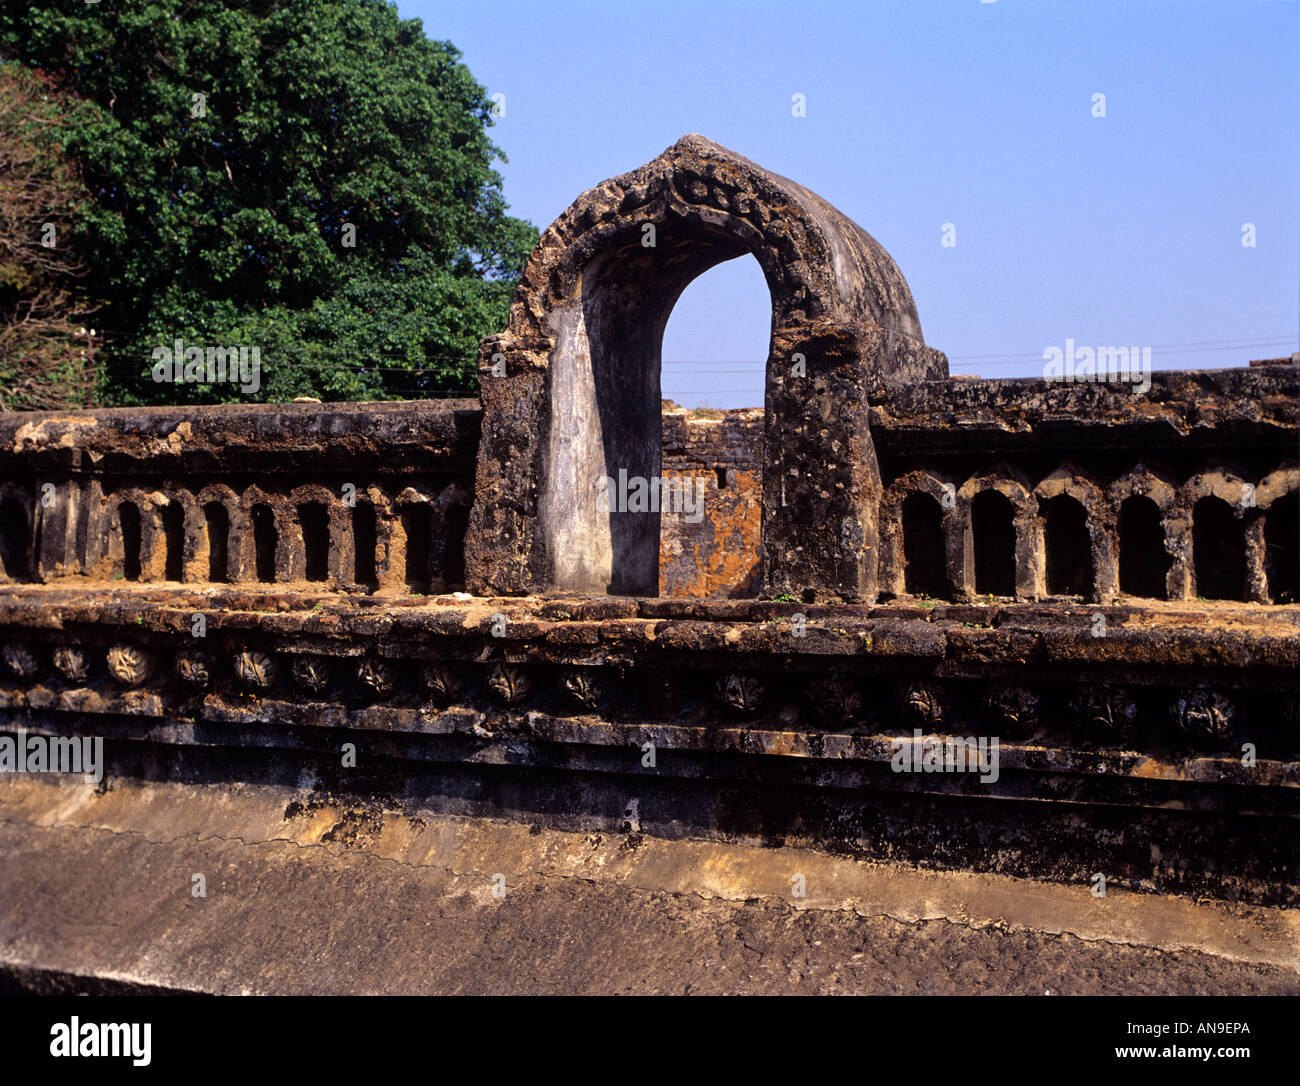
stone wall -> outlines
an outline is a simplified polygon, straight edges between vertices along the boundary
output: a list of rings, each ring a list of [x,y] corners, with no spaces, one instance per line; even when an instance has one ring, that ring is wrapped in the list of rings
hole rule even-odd
[[[1283,366],[1155,375],[1147,397],[1106,385],[1046,386],[1042,381],[935,381],[887,390],[871,408],[883,487],[879,509],[879,597],[951,600],[1232,600],[1265,604],[1298,602],[1300,478],[1294,439],[1300,395],[1300,367]],[[356,594],[429,593],[464,588],[464,548],[481,411],[474,400],[391,404],[226,407],[71,412],[0,418],[0,582],[55,581],[65,577],[124,583],[301,584]],[[764,412],[751,409],[729,412],[668,410],[662,418],[662,479],[671,481],[662,510],[642,515],[659,523],[659,596],[753,598],[760,592]],[[816,531],[808,525],[788,543],[795,548]],[[791,594],[811,603],[817,592]]]
[[[51,581],[72,577],[107,583],[300,584],[351,593],[436,591],[464,585],[464,544],[480,413],[475,400],[380,404],[225,406],[188,409],[119,409],[0,417],[0,582]]]
[[[1300,900],[1291,867],[1300,841],[1299,606],[1286,603],[1267,556],[1295,543],[1269,516],[1294,496],[1295,367],[1159,377],[1148,400],[1085,387],[1045,390],[1035,382],[935,382],[877,400],[874,425],[887,501],[910,483],[938,508],[939,547],[917,549],[906,517],[883,513],[882,585],[902,574],[902,591],[869,604],[716,598],[753,591],[761,413],[663,418],[664,464],[681,477],[704,479],[705,517],[666,517],[663,589],[686,598],[454,596],[479,416],[472,402],[79,412],[0,419],[7,517],[0,602],[0,710],[7,733],[104,736],[112,774],[242,781],[307,780],[355,793],[414,793],[428,809],[754,841],[829,842],[859,854],[1078,881],[1103,868],[1123,886],[1274,902]],[[1115,511],[1138,487],[1156,503],[1172,569],[1180,546],[1206,549],[1195,522],[1207,496],[1224,502],[1240,529],[1243,599],[1200,600],[1193,552],[1164,600],[1088,586],[1036,602],[1037,582],[1018,580],[1009,594],[909,591],[907,557],[939,554],[939,570],[970,569],[956,543],[978,534],[972,478],[1023,502],[999,559],[1035,571],[1050,538],[1042,506],[1058,495],[1078,495],[1095,569],[1127,569]],[[899,749],[919,750],[914,734],[998,738],[1002,757],[997,777],[895,771]],[[224,579],[214,578],[213,518],[212,505],[225,511]],[[343,744],[365,753],[355,772],[338,767]],[[123,530],[122,506],[139,510],[138,538]],[[373,539],[355,510],[373,508]]]
[[[881,510],[881,587],[886,595],[968,600],[980,597],[1031,600],[1061,598],[1105,603],[1121,599],[1231,600],[1281,604],[1299,600],[1300,469],[1295,434],[1300,421],[1300,367],[1278,365],[1215,371],[1156,373],[1149,393],[1136,396],[1129,385],[1099,383],[1052,385],[1036,379],[932,382],[895,388],[873,406],[873,426],[885,484]]]
[[[691,479],[702,501],[698,510],[665,514],[661,518],[659,595],[670,597],[707,597],[752,598],[758,596],[761,588],[759,551],[762,507],[762,447],[763,413],[759,408],[729,412],[672,410],[665,413],[663,424],[663,477],[683,481]]]

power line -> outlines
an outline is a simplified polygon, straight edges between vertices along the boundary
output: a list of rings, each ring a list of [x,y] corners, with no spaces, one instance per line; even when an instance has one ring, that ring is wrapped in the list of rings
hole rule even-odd
[[[1297,337],[1289,334],[1279,336],[1255,337],[1244,339],[1228,339],[1166,344],[1142,344],[1143,347],[1150,346],[1152,350],[1169,348],[1198,347],[1216,344],[1231,344],[1245,346],[1255,344],[1272,344],[1280,341],[1291,342]],[[985,355],[948,356],[953,359],[1011,358],[1028,357],[1041,358],[1042,351],[1023,354],[1005,353]]]

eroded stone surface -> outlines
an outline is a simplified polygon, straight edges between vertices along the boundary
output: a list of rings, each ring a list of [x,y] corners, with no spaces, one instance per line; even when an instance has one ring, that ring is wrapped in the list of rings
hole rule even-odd
[[[721,261],[751,252],[764,271],[773,300],[763,452],[763,585],[773,595],[802,587],[853,600],[874,595],[877,563],[874,511],[880,485],[868,426],[868,395],[888,382],[946,376],[946,360],[924,345],[910,290],[891,258],[871,236],[815,194],[700,136],[690,135],[644,166],[585,192],[542,236],[525,268],[505,332],[484,342],[480,356],[484,422],[467,555],[468,583],[477,595],[553,590],[653,595],[658,584],[658,519],[600,506],[600,478],[661,477],[659,376],[662,335],[674,302],[693,279]]]

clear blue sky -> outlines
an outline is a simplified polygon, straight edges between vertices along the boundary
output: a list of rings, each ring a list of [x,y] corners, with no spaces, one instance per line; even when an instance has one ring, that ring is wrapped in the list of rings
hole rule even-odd
[[[1300,3],[1017,0],[876,3],[866,0],[583,2],[397,0],[402,16],[422,19],[427,36],[455,43],[478,82],[507,99],[492,136],[510,160],[498,165],[513,212],[544,228],[584,190],[653,158],[686,132],[698,132],[815,191],[859,223],[889,250],[912,288],[927,343],[948,352],[953,371],[990,377],[1040,374],[1044,348],[1063,344],[1153,346],[1155,368],[1228,366],[1296,351],[1300,309]],[[671,317],[664,343],[664,395],[688,406],[760,406],[770,315],[769,297],[756,261],[747,256],[709,271],[688,288]],[[1248,340],[1224,350],[1170,345]],[[1255,224],[1257,246],[1242,247],[1242,224]],[[940,246],[945,222],[956,226],[956,247]],[[791,116],[795,93],[806,96],[806,117]],[[1106,118],[1091,116],[1096,93],[1105,94]]]

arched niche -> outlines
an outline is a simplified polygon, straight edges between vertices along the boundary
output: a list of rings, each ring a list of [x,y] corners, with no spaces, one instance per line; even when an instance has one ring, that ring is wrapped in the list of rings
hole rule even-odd
[[[931,556],[939,567],[924,579],[941,582],[939,591],[923,587],[924,594],[943,599],[951,599],[961,577],[962,532],[956,510],[956,486],[950,478],[940,473],[917,468],[898,478],[886,490],[881,503],[880,525],[881,541],[881,590],[897,597],[914,594],[915,585],[909,586],[909,567],[915,558],[917,549],[910,540],[905,512],[909,504],[926,498],[933,503],[933,509],[920,505],[932,517],[938,511],[938,554]]]
[[[944,378],[947,359],[925,346],[910,290],[890,256],[866,232],[818,196],[699,136],[691,134],[644,166],[587,191],[543,233],[524,270],[504,333],[484,341],[479,351],[483,417],[475,495],[466,541],[466,579],[476,595],[552,591],[656,595],[660,521],[648,499],[660,476],[662,335],[673,306],[688,283],[722,261],[750,253],[762,268],[771,296],[772,322],[766,374],[762,538],[764,592],[850,599],[874,598],[879,558],[876,518],[880,481],[867,418],[868,396],[885,381]]]
[[[1044,574],[1043,548],[1038,519],[1038,504],[1025,479],[1005,464],[996,464],[968,478],[958,490],[956,512],[962,531],[959,574],[956,586],[967,600],[983,595],[1010,597],[1022,600],[1034,600],[1043,596]]]
[[[1109,602],[1116,596],[1118,576],[1114,542],[1114,520],[1101,488],[1087,473],[1074,464],[1066,462],[1040,481],[1034,490],[1040,513],[1042,540],[1043,591],[1048,595],[1075,594],[1094,602]],[[1071,503],[1081,516],[1076,528],[1078,545],[1074,554],[1062,554],[1062,540],[1053,536],[1053,512],[1071,508],[1065,503]],[[1071,591],[1061,592],[1059,582],[1062,563],[1067,566],[1078,564],[1075,574],[1079,579]]]

